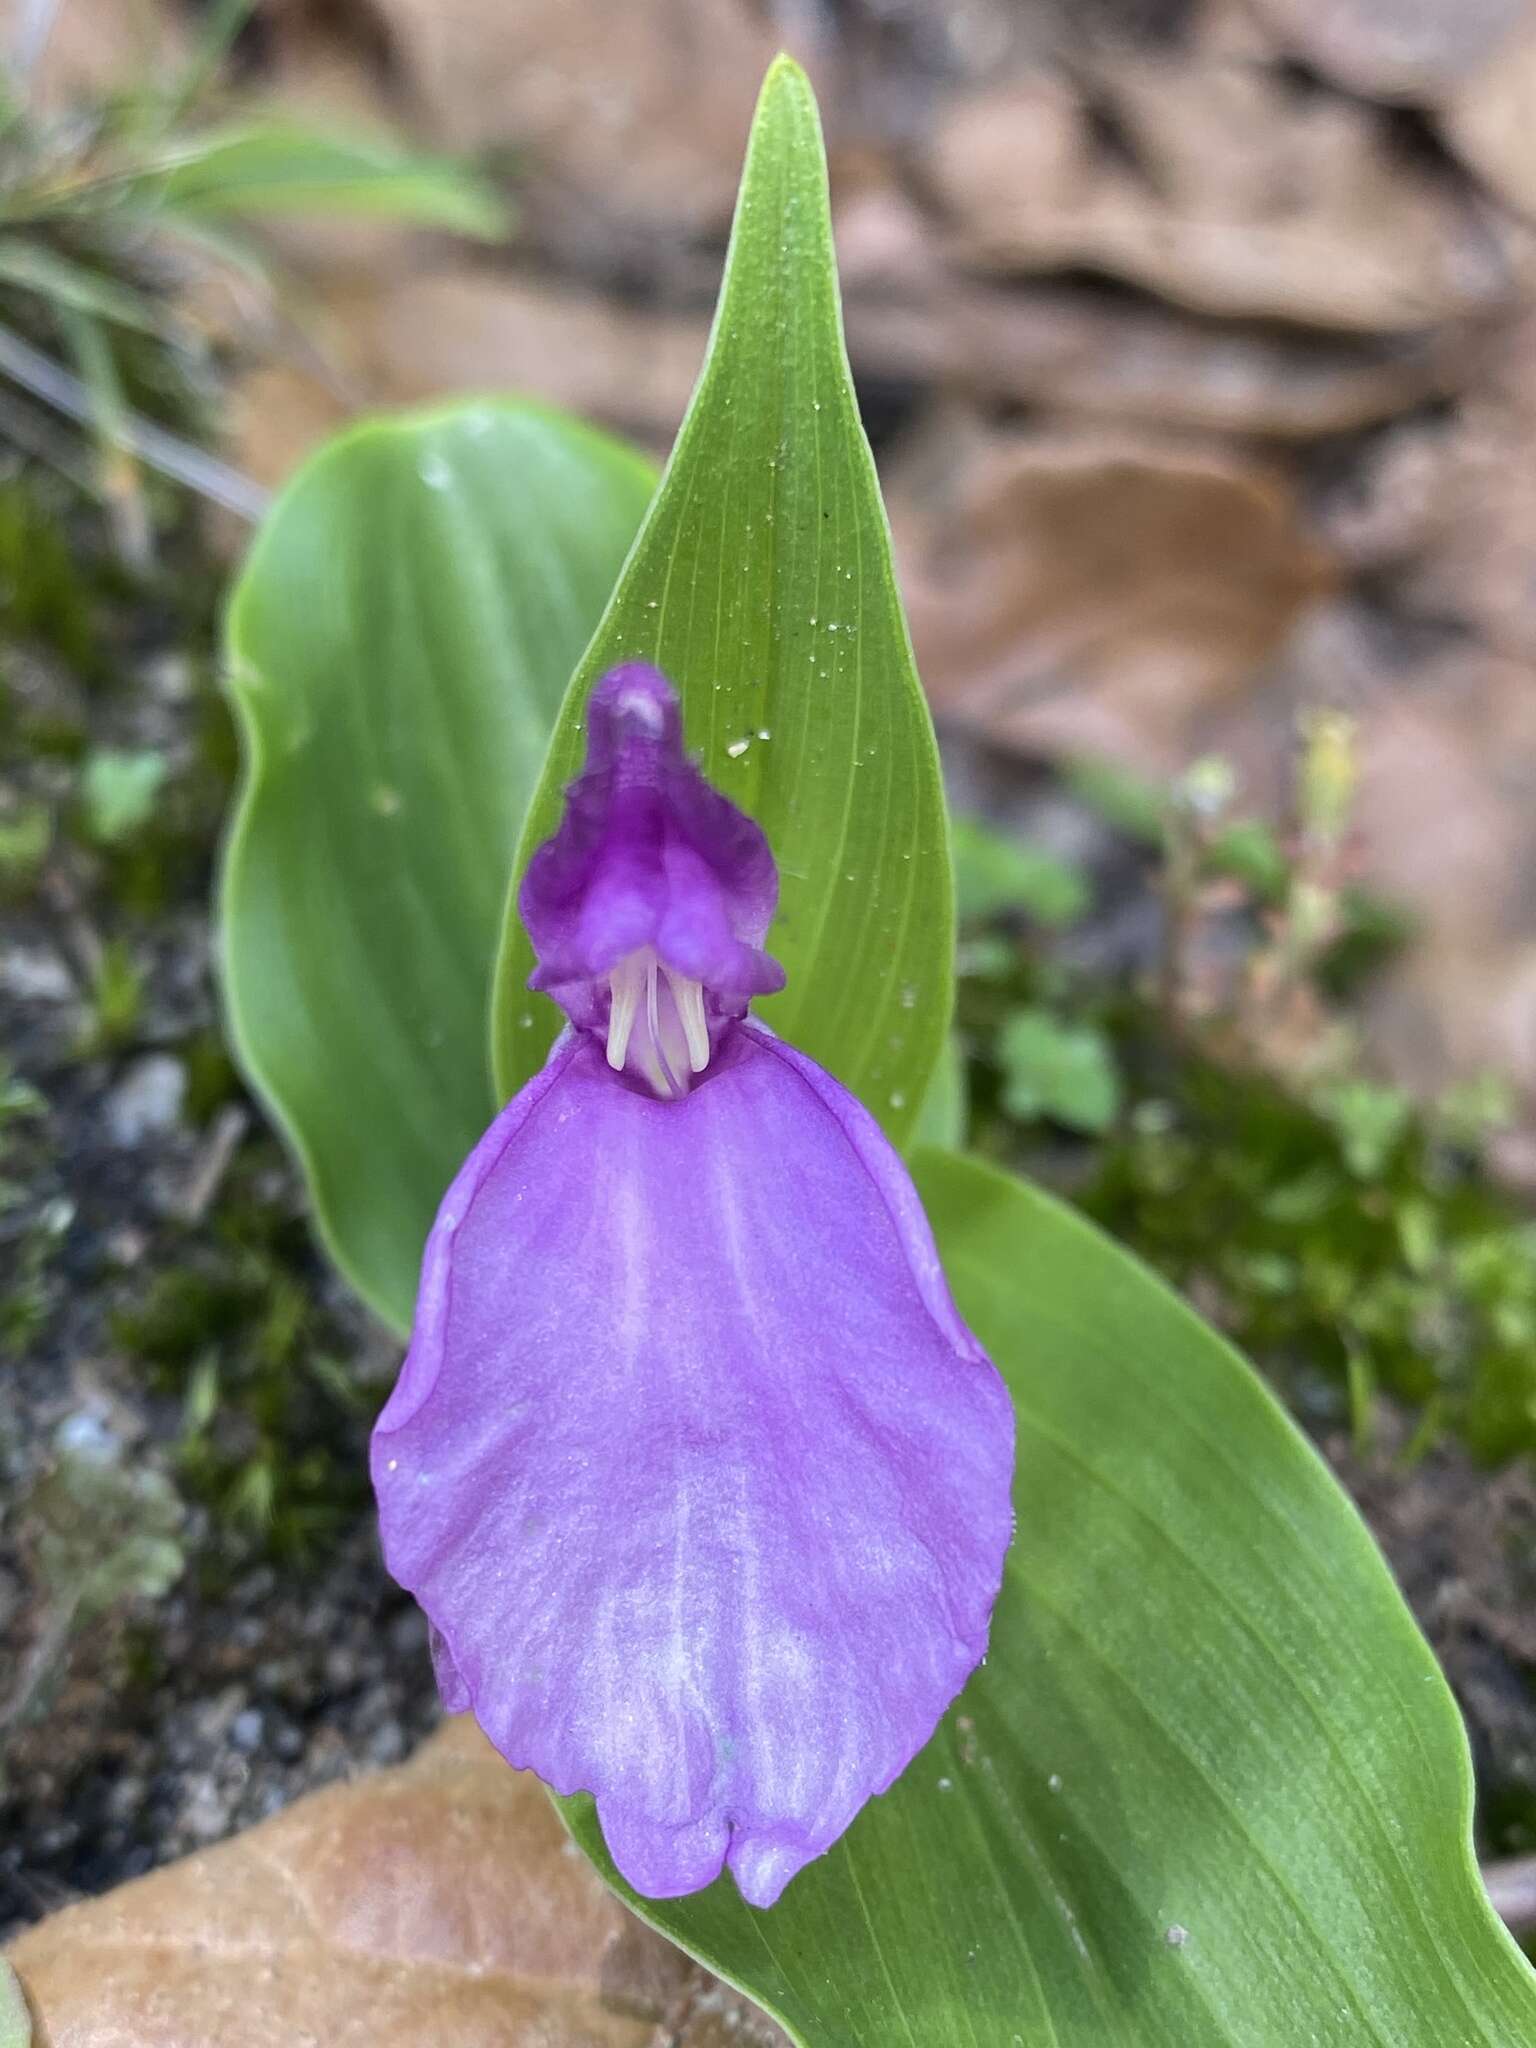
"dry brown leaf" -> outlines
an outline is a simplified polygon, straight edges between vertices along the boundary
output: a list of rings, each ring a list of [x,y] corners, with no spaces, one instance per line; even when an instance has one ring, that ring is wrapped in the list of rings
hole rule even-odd
[[[1368,574],[1395,571],[1433,547],[1445,528],[1444,509],[1462,459],[1459,413],[1420,412],[1391,422],[1366,445],[1358,447],[1314,493],[1311,510],[1318,528],[1350,571]]]
[[[273,111],[319,131],[391,136],[407,147],[422,145],[424,138],[393,90],[380,52],[372,47],[361,15],[333,17],[263,0],[264,45],[262,67],[242,97],[256,118]],[[402,276],[418,267],[431,238],[407,219],[321,210],[273,215],[254,224],[261,242],[274,253],[284,273],[322,282],[341,276]]]
[[[1383,421],[1447,389],[1455,374],[1455,349],[1449,338],[1390,340],[1348,336],[1323,337],[1200,319],[1152,304],[1107,304],[1093,293],[1046,286],[991,286],[957,274],[918,299],[849,295],[844,310],[856,372],[933,383],[976,397],[1160,426],[1297,441],[1352,431]]]
[[[489,2048],[725,2048],[725,2040],[767,2048],[784,2036],[626,1912],[606,1891],[566,1835],[538,1781],[503,1764],[467,1717],[451,1722],[407,1765],[322,1791],[235,1839],[51,1917],[18,1939],[9,1953],[32,2002],[39,2048]]]
[[[1159,773],[1183,766],[1202,724],[1246,685],[1307,602],[1330,583],[1331,565],[1300,527],[1293,490],[1281,473],[1250,459],[1148,437],[997,434],[948,420],[889,480],[893,526],[919,663],[936,709],[980,726],[997,739],[1038,748],[1109,751]]]
[[[1351,90],[1373,97],[1431,103],[1456,87],[1485,63],[1519,25],[1527,0],[1247,0],[1282,49]]]
[[[945,287],[948,277],[931,214],[904,185],[889,154],[869,147],[852,147],[829,152],[829,174],[840,283],[845,296],[876,295],[928,296]]]
[[[534,178],[553,180],[601,211],[683,231],[719,226],[729,218],[748,125],[762,75],[780,40],[771,21],[741,0],[569,0],[372,0],[438,141],[459,148],[511,143]]]
[[[31,88],[41,106],[53,108],[94,100],[112,91],[141,85],[146,78],[163,77],[186,57],[189,48],[183,15],[164,0],[66,0],[55,9]],[[28,11],[15,0],[0,8],[0,37],[10,51]]]
[[[232,378],[224,400],[222,453],[237,469],[271,491],[283,486],[300,462],[357,412],[332,384],[312,370],[294,365],[259,364]],[[241,546],[249,531],[236,528],[236,548]]]
[[[1323,336],[1204,318],[1148,302],[1108,298],[1100,289],[1032,283],[992,284],[967,275],[943,257],[933,221],[895,177],[886,158],[866,150],[833,158],[834,215],[849,344],[857,373],[940,386],[976,397],[1161,425],[1295,440],[1354,430],[1389,417],[1455,384],[1460,368],[1457,337],[1450,331],[1404,337]]]
[[[1536,723],[1536,691],[1529,666],[1465,653],[1447,664],[1439,681],[1381,703],[1362,728],[1359,825],[1368,873],[1383,877],[1420,922],[1417,937],[1373,999],[1368,1026],[1373,1050],[1405,1084],[1424,1092],[1485,1068],[1500,1072],[1536,1101]]]
[[[1536,1106],[1536,694],[1530,664],[1501,658],[1466,639],[1416,631],[1381,607],[1379,586],[1372,602],[1348,591],[1308,606],[1264,674],[1264,689],[1234,700],[1198,734],[1199,745],[1227,756],[1237,768],[1245,804],[1278,816],[1287,810],[1298,713],[1314,707],[1344,708],[1353,715],[1360,782],[1354,817],[1359,873],[1414,919],[1415,939],[1371,992],[1361,1024],[1372,1063],[1415,1093],[1426,1096],[1454,1080],[1488,1069],[1504,1075]],[[1518,1137],[1528,1156],[1521,1177],[1532,1175],[1531,1137],[1536,1127],[1529,1115]]]
[[[1444,438],[1418,557],[1399,573],[1397,599],[1408,614],[1459,624],[1490,649],[1528,666],[1536,661],[1536,315],[1510,327],[1483,361]]]
[[[658,454],[669,446],[702,363],[708,331],[705,316],[630,309],[589,292],[513,275],[470,270],[334,281],[310,303],[311,329],[328,366],[266,362],[233,383],[225,426],[232,460],[260,482],[276,486],[323,437],[359,409],[410,404],[452,395],[509,393],[536,398],[616,430]]]
[[[1062,79],[1041,73],[958,99],[935,127],[925,163],[933,188],[952,218],[956,251],[968,262],[1027,273],[1090,265],[1206,313],[1276,317],[1349,331],[1405,332],[1507,303],[1530,257],[1525,235],[1478,209],[1451,179],[1394,151],[1378,112],[1332,94],[1294,95],[1271,70],[1184,53],[1176,61],[1144,55],[1101,65],[1095,83],[1100,102],[1119,124],[1136,162],[1104,148],[1086,99]]]
[[[1499,49],[1494,59],[1468,79],[1440,110],[1439,132],[1453,152],[1505,202],[1527,218],[1536,218],[1536,19],[1528,12],[1523,31]]]
[[[359,338],[358,359],[371,389],[390,400],[409,400],[448,392],[500,390],[535,396],[626,432],[654,447],[669,445],[700,370],[708,334],[708,316],[629,308],[589,292],[530,279],[464,271],[432,274],[405,281],[381,293]]]

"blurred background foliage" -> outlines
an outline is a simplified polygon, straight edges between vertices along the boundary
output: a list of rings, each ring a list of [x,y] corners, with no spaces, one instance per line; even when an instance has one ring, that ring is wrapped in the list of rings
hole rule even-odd
[[[0,1921],[235,1827],[316,1780],[399,1751],[433,1712],[420,1641],[373,1559],[359,1449],[396,1357],[314,1254],[295,1177],[229,1065],[211,977],[206,905],[234,761],[215,665],[220,594],[251,518],[308,447],[357,410],[459,391],[521,390],[665,451],[699,365],[749,110],[767,57],[784,41],[809,65],[827,117],[850,352],[890,506],[903,587],[952,782],[962,923],[956,1067],[943,1111],[979,1148],[1059,1187],[1167,1275],[1253,1356],[1359,1497],[1459,1690],[1479,1757],[1489,1847],[1536,1848],[1536,1235],[1536,690],[1536,23],[1520,0],[644,0],[9,0],[0,129],[0,1654],[6,1771]]]
[[[383,133],[349,136],[258,105],[230,114],[220,89],[221,64],[253,17],[253,0],[217,0],[192,27],[180,58],[96,97],[52,108],[35,86],[61,8],[40,2],[21,9],[0,93],[0,427],[14,447],[40,457],[106,505],[124,558],[143,565],[153,544],[143,471],[150,469],[247,516],[261,509],[262,492],[199,446],[217,429],[219,337],[209,318],[209,295],[220,286],[233,295],[231,318],[269,316],[280,303],[281,272],[246,228],[253,221],[317,212],[426,223],[493,240],[507,232],[508,210],[486,185],[445,161],[406,149]]]

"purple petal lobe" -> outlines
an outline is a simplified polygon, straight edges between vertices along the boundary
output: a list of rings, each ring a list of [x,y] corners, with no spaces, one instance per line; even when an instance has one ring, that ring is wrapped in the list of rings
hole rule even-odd
[[[555,836],[534,854],[522,885],[518,904],[540,963],[530,985],[554,996],[579,1028],[606,1031],[619,1069],[632,1043],[638,1056],[628,1064],[662,1094],[683,1093],[689,1072],[701,1071],[724,1023],[743,1014],[750,999],[782,987],[782,969],[761,950],[777,901],[777,874],[761,828],[707,783],[684,753],[677,697],[659,670],[631,662],[611,671],[595,687],[587,705],[588,755],[583,773],[567,790],[565,815]],[[678,1007],[676,1029],[656,1015],[658,1001]],[[698,1010],[692,1060],[687,1041],[690,1003]],[[639,1054],[657,1050],[661,1071]],[[617,1011],[624,1021],[616,1034],[610,1022]]]
[[[928,1228],[906,1172],[865,1110],[814,1064],[749,1022],[730,1031],[702,1083],[670,1102],[618,1083],[596,1038],[574,1033],[494,1123],[449,1191],[427,1249],[414,1342],[374,1437],[373,1464],[388,1566],[426,1608],[449,1680],[503,1754],[564,1792],[593,1791],[615,1863],[639,1892],[663,1897],[698,1889],[728,1865],[749,1902],[766,1906],[913,1757],[982,1655],[1011,1528],[1012,1410],[1004,1386],[951,1305]]]

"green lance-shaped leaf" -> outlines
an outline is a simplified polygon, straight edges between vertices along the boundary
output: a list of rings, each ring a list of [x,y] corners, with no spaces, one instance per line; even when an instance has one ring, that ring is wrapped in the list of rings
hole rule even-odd
[[[449,160],[405,149],[385,136],[330,134],[286,120],[262,120],[223,127],[180,143],[158,163],[112,188],[117,203],[150,203],[171,213],[206,216],[348,213],[405,220],[485,239],[505,235],[511,217],[506,204],[481,178]]]
[[[147,332],[154,332],[164,324],[164,316],[150,299],[89,264],[81,263],[24,236],[0,235],[0,286],[12,286],[74,312]]]
[[[728,1879],[686,1900],[640,1901],[613,1877],[588,1800],[564,1802],[577,1839],[636,1910],[780,2017],[806,2048],[1436,2048],[1507,2048],[1536,2039],[1536,1978],[1487,1904],[1470,1849],[1470,1758],[1451,1696],[1366,1531],[1337,1485],[1242,1360],[1139,1264],[1066,1209],[995,1170],[944,1154],[920,1153],[917,1176],[960,1307],[1010,1382],[1018,1420],[1017,1529],[986,1661],[915,1764],[767,1914],[745,1908]]]
[[[650,468],[614,442],[537,407],[509,404],[462,405],[350,431],[302,471],[271,512],[236,591],[229,620],[230,681],[244,731],[246,772],[222,880],[224,986],[235,1040],[245,1069],[303,1158],[320,1227],[337,1262],[373,1307],[399,1327],[409,1322],[421,1247],[442,1191],[495,1108],[484,1044],[490,973],[515,841],[570,669],[590,635],[651,494]]]
[[[618,587],[571,686],[520,849],[518,869],[558,822],[561,789],[580,768],[585,697],[598,675],[623,658],[654,660],[682,691],[686,736],[710,778],[763,824],[781,868],[781,909],[768,943],[788,971],[787,991],[759,1006],[767,1022],[858,1091],[898,1140],[910,1130],[949,1021],[953,924],[950,866],[938,759],[892,574],[888,530],[844,352],[822,146],[814,99],[803,73],[783,58],[770,70],[754,122],[716,321],[704,369],[661,486]],[[541,1065],[559,1018],[550,1002],[525,990],[533,959],[512,896],[496,989],[494,1036],[498,1082],[509,1095]]]

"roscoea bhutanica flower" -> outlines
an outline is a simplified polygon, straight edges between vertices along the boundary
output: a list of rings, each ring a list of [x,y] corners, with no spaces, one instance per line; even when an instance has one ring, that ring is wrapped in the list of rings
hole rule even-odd
[[[1012,1410],[1003,1383],[954,1309],[914,1186],[875,1121],[838,1082],[746,1013],[784,978],[762,947],[776,905],[777,875],[765,836],[686,760],[676,696],[657,670],[628,663],[599,682],[588,704],[589,753],[557,834],[530,862],[519,903],[540,962],[535,979],[571,1020],[544,1068],[498,1115],[448,1190],[426,1249],[411,1348],[374,1436],[372,1462],[388,1566],[426,1610],[445,1705],[472,1711],[499,1752],[562,1792],[592,1791],[613,1861],[637,1891],[661,1898],[701,1888],[728,1865],[748,1902],[766,1907],[913,1758],[982,1656],[1011,1529]]]

